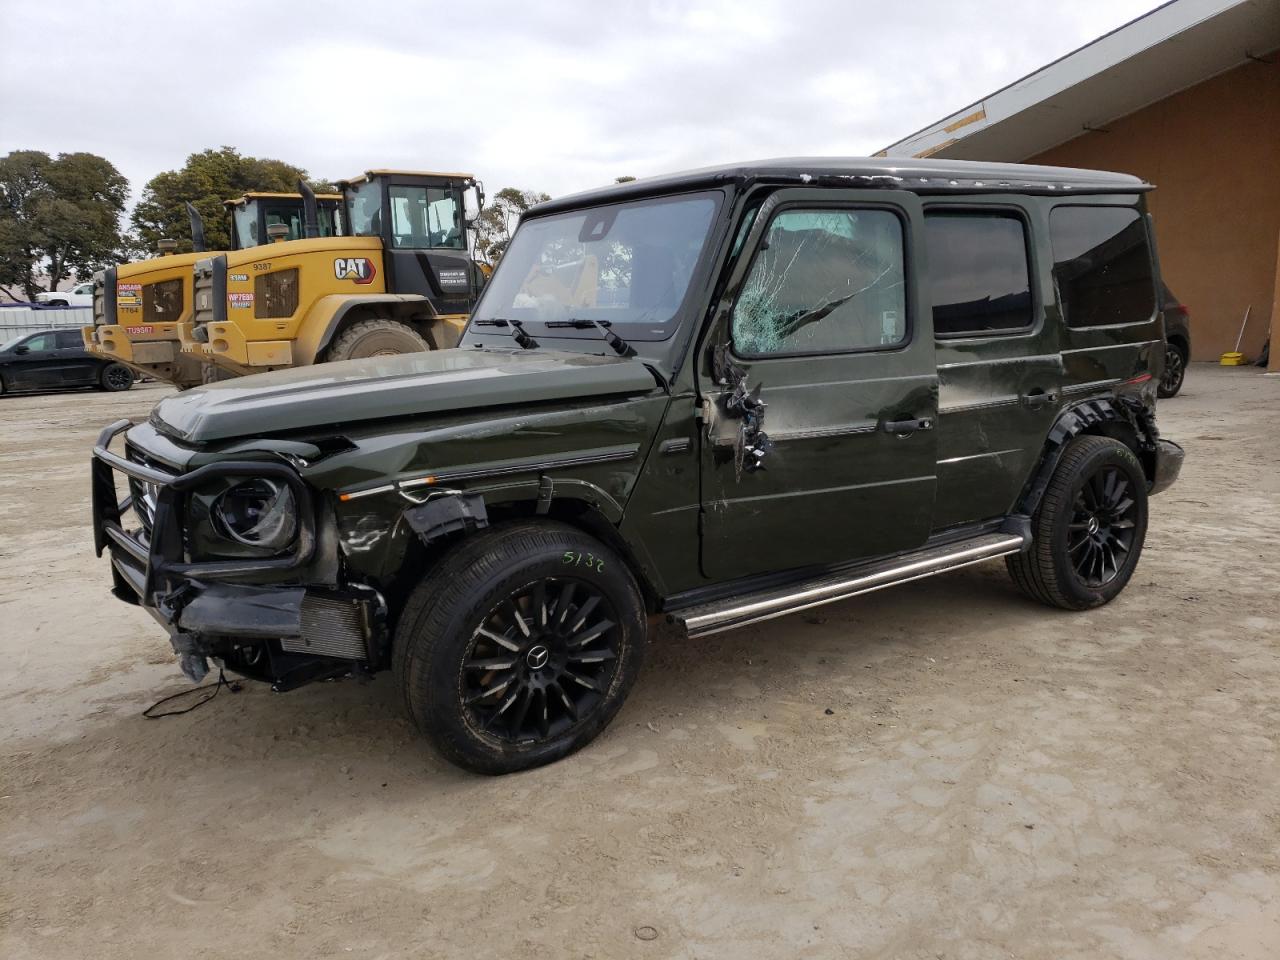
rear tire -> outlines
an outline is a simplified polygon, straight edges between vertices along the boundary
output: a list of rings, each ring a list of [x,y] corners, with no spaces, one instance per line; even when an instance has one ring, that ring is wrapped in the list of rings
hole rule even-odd
[[[435,567],[411,594],[397,627],[392,664],[411,719],[442,755],[459,766],[484,774],[501,774],[551,763],[582,747],[600,733],[617,712],[638,676],[646,644],[646,619],[639,590],[627,566],[612,550],[577,529],[550,521],[528,521],[492,528],[465,541]]]
[[[1113,438],[1083,435],[1072,440],[1062,456],[1032,520],[1033,540],[1030,548],[1023,553],[1006,558],[1007,569],[1021,592],[1047,605],[1073,610],[1088,609],[1106,604],[1123,590],[1135,569],[1143,547],[1148,518],[1147,481],[1140,462],[1129,448]]]
[[[120,363],[110,363],[103,368],[99,375],[99,384],[102,389],[108,392],[120,392],[130,389],[135,381],[134,372],[128,367]]]
[[[331,361],[393,355],[429,350],[432,346],[418,332],[406,324],[391,319],[379,318],[355,323],[342,332],[328,349],[326,359]]]
[[[1185,377],[1187,357],[1182,348],[1174,343],[1166,344],[1164,371],[1157,387],[1157,397],[1165,399],[1170,398],[1178,394],[1182,387]]]

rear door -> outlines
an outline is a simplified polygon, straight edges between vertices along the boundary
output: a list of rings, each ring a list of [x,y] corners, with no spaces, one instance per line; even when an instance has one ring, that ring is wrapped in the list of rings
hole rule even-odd
[[[922,224],[918,197],[895,191],[793,189],[776,192],[763,204],[745,241],[705,347],[713,356],[711,377],[700,386],[708,423],[701,453],[702,563],[706,576],[722,579],[889,554],[921,546],[930,530],[935,482],[936,373],[929,322],[918,314],[920,293],[912,255]]]
[[[65,386],[80,386],[89,385],[97,382],[100,363],[84,350],[82,337],[77,330],[61,330],[56,332],[55,345],[60,361],[60,381]]]
[[[1045,231],[1037,205],[1014,196],[959,202],[931,202],[925,205],[925,233],[928,256],[928,282],[939,373],[938,486],[935,529],[1003,517],[1009,513],[1038,457],[1061,404],[1062,373],[1057,324],[1045,314],[1054,299],[1041,294],[1050,287],[1048,258],[1041,253]]]

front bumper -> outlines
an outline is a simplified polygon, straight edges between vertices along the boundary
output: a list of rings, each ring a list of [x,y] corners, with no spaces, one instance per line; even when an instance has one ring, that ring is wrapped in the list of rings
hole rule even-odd
[[[1153,496],[1167,489],[1178,479],[1185,455],[1183,448],[1174,442],[1163,439],[1157,439],[1155,446],[1154,467],[1148,495]]]
[[[316,514],[309,490],[298,474],[285,464],[266,461],[230,461],[212,464],[184,473],[174,473],[111,453],[111,441],[133,425],[124,419],[103,430],[93,450],[92,499],[95,551],[110,556],[115,596],[142,607],[164,626],[188,676],[197,681],[207,670],[207,658],[217,658],[244,675],[270,681],[279,690],[351,667],[352,661],[367,665],[380,660],[385,640],[386,605],[379,593],[364,585],[311,585],[303,582],[317,545]],[[299,535],[291,553],[277,557],[193,562],[186,559],[186,506],[189,493],[212,479],[227,477],[267,477],[290,485],[299,509]],[[123,473],[148,494],[149,525],[126,531],[122,517],[135,507],[133,495],[118,499],[114,473]],[[252,584],[255,573],[289,580],[288,574],[297,573],[299,582]]]

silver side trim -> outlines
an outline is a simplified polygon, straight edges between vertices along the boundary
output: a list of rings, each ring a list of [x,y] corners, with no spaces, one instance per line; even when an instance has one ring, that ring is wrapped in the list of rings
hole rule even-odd
[[[637,456],[638,446],[608,449],[594,453],[556,459],[528,460],[493,466],[444,470],[390,484],[385,484],[363,489],[341,491],[343,498],[348,501],[374,495],[426,486],[436,486],[450,482],[527,473],[537,473],[570,467],[629,460]]]
[[[949,458],[937,461],[938,466],[953,464],[990,457],[996,457],[1011,454],[1023,453],[1022,449],[1018,448],[1007,449]]]
[[[1115,378],[1068,385],[1062,388],[1063,395],[1073,395],[1100,390],[1119,384],[1123,382],[1123,378]]]
[[[844,436],[874,434],[879,430],[879,423],[869,421],[864,422],[824,428],[802,429],[778,433],[769,435],[774,442],[782,442],[800,440],[823,439]]]
[[[689,637],[700,637],[763,621],[995,558],[1020,552],[1028,545],[1022,536],[1014,534],[991,533],[953,544],[930,548],[873,565],[855,573],[820,579],[803,584],[767,590],[672,612],[668,619],[684,627]]]
[[[1016,405],[1021,402],[1021,397],[1016,395],[987,400],[949,405],[939,403],[939,415],[988,409]]]
[[[1110,350],[1128,348],[1137,348],[1162,343],[1162,340],[1149,340],[1145,341],[1138,341],[1063,349],[1061,352],[1065,354],[1084,353],[1105,350]]]
[[[1056,361],[1055,365],[1060,366],[1060,356],[1056,353],[1048,354],[1004,357],[976,360],[954,361],[937,364],[937,370],[945,370],[979,366],[987,366],[1003,364],[1024,363],[1043,361]]]

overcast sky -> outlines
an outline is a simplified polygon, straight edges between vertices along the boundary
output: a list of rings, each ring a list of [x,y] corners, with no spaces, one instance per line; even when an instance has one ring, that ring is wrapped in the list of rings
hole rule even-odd
[[[379,166],[470,171],[492,191],[507,184],[561,194],[609,182],[619,174],[642,176],[715,163],[780,156],[870,154],[1156,6],[1151,0],[836,2],[793,0],[578,2],[247,2],[0,0],[0,155],[12,150],[89,151],[108,157],[132,182],[135,195],[154,173],[179,166],[190,152],[222,145],[304,166],[315,177],[334,179]]]

